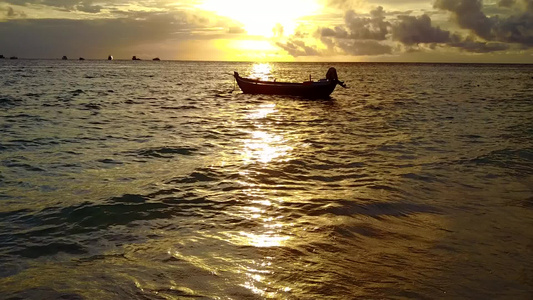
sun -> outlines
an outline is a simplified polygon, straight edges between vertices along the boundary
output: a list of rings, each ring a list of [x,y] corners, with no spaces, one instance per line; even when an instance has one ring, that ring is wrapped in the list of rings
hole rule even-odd
[[[283,34],[289,35],[293,33],[298,24],[298,20],[302,17],[312,15],[321,8],[315,0],[263,0],[259,1],[255,0],[205,0],[198,8],[213,12],[218,15],[230,18],[241,24],[248,34],[266,37],[273,37],[276,33],[274,28],[278,28],[277,35],[281,25],[283,29]]]

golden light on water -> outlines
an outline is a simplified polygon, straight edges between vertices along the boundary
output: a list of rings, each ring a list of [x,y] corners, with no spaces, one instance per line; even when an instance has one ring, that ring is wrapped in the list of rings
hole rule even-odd
[[[241,232],[242,237],[246,240],[248,244],[257,247],[277,247],[282,246],[284,242],[288,240],[291,237],[275,234],[277,233],[273,231],[269,231],[262,234],[258,234],[243,232]]]
[[[257,124],[257,130],[248,132],[252,136],[248,139],[244,140],[243,161],[248,164],[258,162],[267,163],[285,156],[292,150],[292,147],[287,145],[287,140],[280,134],[276,134],[269,132],[266,130],[258,130],[263,128],[261,124]],[[245,116],[248,119],[255,120],[267,118],[269,114],[277,113],[277,111],[274,104],[265,104]],[[265,76],[270,73],[270,64],[255,64],[252,73],[256,75],[256,77]]]
[[[249,77],[251,78],[263,80],[269,80],[271,73],[272,66],[268,63],[257,63],[252,66]],[[266,104],[268,105],[261,106],[255,114],[250,114],[247,116],[253,118],[251,119],[264,118],[268,114],[276,112],[274,104]]]
[[[239,173],[242,177],[239,181],[243,198],[243,205],[238,207],[234,210],[225,212],[237,218],[245,218],[248,224],[253,224],[247,229],[235,231],[231,230],[222,233],[221,239],[235,245],[258,248],[258,253],[279,247],[285,247],[292,237],[292,228],[294,224],[287,222],[282,214],[278,209],[283,201],[281,197],[272,197],[256,179],[258,170],[267,169],[276,161],[289,159],[289,154],[293,150],[283,131],[276,127],[273,120],[279,112],[275,103],[266,103],[255,106],[243,116],[243,120],[253,129],[246,129],[247,138],[241,140],[242,144],[240,150],[242,169]],[[238,273],[242,276],[240,286],[261,297],[273,298],[291,290],[286,286],[280,286],[270,279],[275,267],[271,258],[267,256],[253,258],[254,259],[240,265]],[[250,72],[250,77],[267,79],[271,72],[272,66],[268,64],[254,64]]]
[[[285,140],[282,136],[272,134],[262,131],[251,131],[252,138],[246,140],[245,148],[243,150],[244,161],[248,163],[258,162],[267,163],[287,155],[293,148],[284,144]]]

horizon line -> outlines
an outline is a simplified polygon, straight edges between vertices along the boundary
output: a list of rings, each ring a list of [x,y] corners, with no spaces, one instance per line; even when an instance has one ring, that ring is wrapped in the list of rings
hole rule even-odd
[[[382,64],[488,64],[495,65],[499,64],[506,65],[532,65],[533,62],[472,62],[450,61],[376,61],[264,61],[242,60],[200,60],[178,59],[160,59],[155,61],[156,62],[166,61],[173,62],[215,62],[238,63],[301,63],[305,64],[307,63],[311,64],[318,63],[331,63],[354,64],[364,64],[368,63],[375,64],[373,63]],[[66,59],[58,58],[37,58],[17,57],[16,59],[12,59],[9,57],[2,57],[0,60],[10,60],[8,61],[17,60],[58,60],[62,61],[66,60],[73,61],[82,61],[86,60],[95,61],[109,61],[107,58],[84,58],[83,60],[79,60],[79,58]],[[155,62],[151,59],[139,59],[135,60],[126,58],[114,58],[110,61],[147,61]]]

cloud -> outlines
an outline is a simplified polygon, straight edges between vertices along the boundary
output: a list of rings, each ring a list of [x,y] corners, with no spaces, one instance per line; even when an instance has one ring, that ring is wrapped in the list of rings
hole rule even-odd
[[[243,27],[237,26],[232,26],[228,28],[228,33],[233,34],[245,34],[246,32],[246,31]]]
[[[277,44],[276,45],[288,52],[291,56],[297,57],[302,56],[315,56],[320,54],[318,50],[315,48],[306,44],[304,41],[295,39],[291,39],[284,43],[280,42],[275,43]]]
[[[406,45],[410,45],[422,43],[445,43],[450,41],[450,32],[443,30],[438,27],[432,27],[430,17],[425,14],[419,17],[411,16],[398,16],[399,22],[392,27],[392,37],[393,39],[401,42]]]
[[[411,51],[441,51],[446,48],[456,48],[466,52],[475,53],[485,53],[502,51],[511,49],[509,42],[529,43],[527,32],[517,31],[516,28],[530,28],[528,23],[533,22],[533,18],[527,19],[522,16],[509,17],[503,22],[498,23],[498,18],[488,18],[481,11],[480,3],[475,0],[437,0],[436,6],[452,9],[458,13],[457,20],[464,20],[460,23],[478,33],[474,36],[462,37],[458,32],[454,33],[432,25],[432,21],[429,15],[412,16],[403,14],[396,15],[386,12],[380,5],[366,16],[356,14],[353,10],[349,10],[345,13],[343,25],[318,28],[317,37],[328,50],[320,50],[316,47],[310,47],[304,38],[300,38],[293,35],[288,43],[277,43],[280,47],[286,50],[293,56],[316,55],[341,55],[372,56],[394,54],[400,54]],[[496,40],[480,40],[480,35],[488,37],[500,37]],[[474,20],[465,21],[468,15]]]
[[[81,9],[91,6],[91,2],[82,0],[2,0],[5,2],[10,4],[22,6],[26,6],[34,4],[48,6],[56,8],[62,8],[68,10],[75,10],[78,5]]]
[[[99,13],[103,7],[99,5],[92,5],[91,2],[87,1],[82,2],[80,3],[82,4],[76,5],[76,9],[79,11],[85,12],[88,13]]]
[[[452,12],[454,19],[461,28],[471,30],[472,33],[487,41],[509,43],[518,43],[528,48],[533,46],[533,0],[523,0],[520,5],[515,1],[503,0],[499,2],[500,6],[517,8],[518,13],[505,17],[492,16],[488,17],[482,10],[483,4],[481,0],[437,0],[434,5],[436,8]]]
[[[0,30],[0,43],[4,52],[16,54],[22,57],[40,57],[44,58],[59,57],[66,54],[84,56],[93,55],[97,57],[106,57],[110,52],[119,57],[131,57],[131,50],[139,45],[147,45],[170,41],[174,43],[189,39],[202,39],[202,33],[208,36],[214,36],[223,34],[219,31],[213,32],[210,23],[202,24],[198,18],[194,18],[184,12],[166,13],[142,12],[131,13],[126,17],[115,19],[78,20],[56,19],[14,19],[1,23]]]
[[[370,12],[370,18],[361,17],[352,10],[347,11],[344,18],[346,30],[337,28],[336,32],[339,38],[360,39],[385,40],[388,32],[389,22],[385,21],[385,17],[383,7],[380,6]]]
[[[477,35],[487,40],[491,40],[491,29],[497,20],[494,18],[489,18],[481,11],[482,5],[482,0],[436,0],[434,7],[440,9],[447,10],[453,13],[457,23],[461,28],[470,29]]]
[[[510,47],[508,44],[495,42],[484,42],[476,41],[470,37],[463,39],[457,36],[453,37],[453,41],[448,44],[452,47],[456,47],[468,52],[477,53],[485,53],[501,51],[509,49]]]
[[[390,54],[392,53],[392,47],[387,45],[382,44],[377,41],[373,40],[347,40],[343,41],[337,42],[337,46],[344,50],[347,54],[359,56],[379,55]]]
[[[517,15],[513,15],[504,20],[500,20],[492,29],[494,36],[493,40],[498,41],[512,43],[518,43],[523,45],[527,47],[533,47],[533,12],[527,12]]]
[[[533,0],[493,0],[485,5],[482,0],[433,0],[435,10],[420,9],[420,0],[394,0],[388,3],[390,11],[378,6],[366,13],[361,13],[373,0],[317,0],[326,7],[320,14],[299,18],[295,34],[289,35],[294,27],[277,24],[272,29],[273,37],[270,41],[294,57],[311,56],[357,56],[404,55],[408,50],[427,53],[445,51],[456,54],[458,48],[465,53],[485,53],[494,52],[517,53],[533,47]],[[132,49],[150,48],[160,45],[171,53],[178,52],[172,47],[182,48],[183,43],[199,45],[210,39],[224,38],[229,39],[242,38],[246,31],[241,23],[198,8],[193,0],[180,0],[173,2],[166,0],[155,0],[130,3],[116,0],[1,0],[4,5],[0,6],[0,44],[3,52],[16,54],[22,57],[60,57],[64,55],[94,57],[106,57],[110,53],[117,57],[129,57],[143,54]],[[458,24],[447,25],[442,18],[444,12],[452,16],[448,21]],[[45,15],[50,19],[30,19]],[[451,28],[458,27],[465,30],[454,32]],[[203,41],[196,44],[185,41]],[[27,20],[24,12],[31,16]],[[398,7],[399,2],[406,4]]]
[[[381,6],[369,12],[369,16],[359,15],[352,10],[348,10],[344,16],[344,25],[332,28],[326,27],[318,28],[316,37],[327,47],[327,50],[320,50],[315,46],[310,46],[305,41],[311,35],[298,31],[285,42],[279,42],[276,44],[294,57],[303,56],[328,55],[333,54],[365,56],[389,54],[393,51],[391,46],[380,43],[380,41],[385,41],[389,32],[390,23],[385,20],[385,12]],[[346,1],[337,1],[336,4],[341,4]]]
[[[498,2],[498,6],[501,7],[505,7],[509,8],[513,6],[515,4],[515,0],[501,0]]]

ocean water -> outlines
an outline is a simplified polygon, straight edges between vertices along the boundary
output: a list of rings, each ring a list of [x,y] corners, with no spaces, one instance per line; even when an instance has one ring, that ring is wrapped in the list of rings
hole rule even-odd
[[[533,290],[533,65],[280,63],[265,64],[204,62],[0,60],[0,299],[266,299],[531,299]],[[293,97],[242,94],[234,85],[233,70],[250,77],[299,81],[323,78],[329,66],[334,66],[349,88],[337,87],[329,100],[310,100]]]

